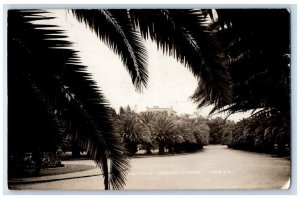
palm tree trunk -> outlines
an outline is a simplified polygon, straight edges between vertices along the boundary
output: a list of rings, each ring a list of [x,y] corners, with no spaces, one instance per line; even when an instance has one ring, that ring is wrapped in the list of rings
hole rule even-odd
[[[105,190],[109,190],[109,175],[108,164],[108,160],[106,155],[103,159],[103,170],[104,182]]]
[[[163,144],[159,144],[159,154],[162,155],[164,154],[164,145]]]
[[[174,149],[173,144],[169,144],[168,147],[168,151],[170,154],[174,154]]]
[[[146,147],[146,154],[150,155],[151,153],[152,155],[151,148],[151,144],[148,144]]]
[[[72,143],[72,158],[79,158],[80,157],[80,153],[81,147],[80,148],[79,144],[77,140],[74,140]]]
[[[151,147],[147,147],[146,152],[146,154],[151,155],[152,154]]]
[[[35,149],[32,153],[32,159],[33,159],[35,163],[35,168],[34,173],[37,177],[40,173],[40,172],[42,164],[42,153],[38,147],[37,149]]]

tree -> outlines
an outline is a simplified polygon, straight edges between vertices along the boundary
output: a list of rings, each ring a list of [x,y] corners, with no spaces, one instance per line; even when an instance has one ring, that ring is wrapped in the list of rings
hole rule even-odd
[[[131,112],[130,108],[123,113],[119,115],[116,128],[118,133],[119,133],[123,136],[126,148],[127,148],[128,152],[132,155],[136,153],[138,149],[137,148],[138,144],[147,144],[151,143],[151,137],[149,129],[140,119],[138,115],[132,111]]]
[[[197,143],[201,145],[202,147],[209,144],[210,130],[209,126],[207,124],[203,123],[197,123],[197,125],[196,125],[194,133]]]
[[[209,143],[212,144],[221,144],[222,133],[225,121],[221,117],[217,117],[210,120],[207,124],[209,126],[210,130],[210,139]]]
[[[235,123],[232,121],[225,121],[225,122],[222,128],[221,143],[221,144],[228,145],[232,139],[232,132],[235,126]]]
[[[151,142],[147,143],[146,146],[146,154],[152,154],[151,149],[152,148],[155,141],[154,139],[153,141],[153,131],[152,126],[154,121],[155,115],[151,112],[142,112],[139,116],[144,125],[146,125],[150,133],[151,137]]]
[[[156,116],[154,120],[152,128],[153,128],[153,134],[154,140],[158,143],[159,149],[159,154],[163,155],[165,152],[164,150],[167,146],[172,154],[173,149],[173,145],[176,143],[182,143],[184,140],[183,136],[179,133],[173,120],[171,117],[165,114],[156,114]]]
[[[203,123],[196,118],[190,118],[186,116],[179,118],[176,122],[177,127],[179,132],[183,137],[184,138],[184,142],[176,145],[176,151],[179,152],[180,150],[184,150],[187,152],[195,151],[203,148],[203,146],[209,144],[209,134],[210,130],[208,126],[204,123]]]
[[[41,16],[45,12],[39,11],[17,11],[11,10],[8,14],[8,129],[9,133],[8,140],[9,147],[8,152],[17,162],[21,159],[24,152],[33,150],[38,147],[48,150],[45,145],[46,143],[55,144],[48,136],[55,136],[62,131],[66,131],[71,134],[88,153],[102,170],[104,174],[104,179],[105,189],[108,189],[110,183],[115,190],[121,188],[125,183],[125,175],[129,165],[127,157],[124,154],[124,149],[120,138],[114,130],[112,121],[110,119],[111,113],[107,102],[86,70],[86,66],[82,65],[79,60],[69,41],[66,41],[66,37],[58,27],[47,25],[39,25],[30,23],[37,20],[44,20],[49,18]],[[111,162],[111,167],[109,172],[108,163],[108,157]],[[43,138],[48,140],[43,142]],[[8,166],[13,168],[13,164]],[[26,140],[22,138],[31,138]]]

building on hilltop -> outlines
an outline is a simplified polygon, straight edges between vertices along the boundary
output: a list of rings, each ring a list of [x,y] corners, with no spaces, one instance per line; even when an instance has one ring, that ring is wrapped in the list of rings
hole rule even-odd
[[[169,115],[173,115],[171,114],[175,115],[176,113],[176,112],[173,108],[173,106],[172,106],[169,108],[161,108],[158,106],[154,106],[151,108],[150,109],[147,105],[146,110],[147,108],[147,112],[165,112]]]

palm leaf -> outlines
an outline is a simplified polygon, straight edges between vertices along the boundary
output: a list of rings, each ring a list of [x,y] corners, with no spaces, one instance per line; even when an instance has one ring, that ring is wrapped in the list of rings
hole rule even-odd
[[[225,59],[222,51],[213,33],[208,29],[204,13],[199,10],[195,10],[157,9],[144,9],[140,10],[130,10],[129,12],[137,27],[139,27],[141,33],[144,38],[149,38],[157,43],[158,48],[162,49],[164,53],[171,55],[186,65],[199,81],[199,89],[202,92],[197,92],[194,97],[196,100],[204,98],[205,100],[205,104],[213,104],[218,102],[221,105],[231,102],[231,82],[228,70],[225,64]]]
[[[74,9],[76,10],[72,10],[73,15],[81,22],[83,22],[92,30],[96,33],[98,37],[112,49],[116,54],[120,56],[123,63],[126,67],[131,77],[133,83],[139,91],[142,89],[142,86],[146,87],[148,77],[147,66],[147,53],[142,40],[139,33],[136,31],[132,25],[131,20],[125,9],[121,10],[109,10],[105,9],[97,10],[78,10]]]
[[[233,83],[233,99],[231,104],[226,104],[228,110],[232,113],[240,111],[246,111],[250,109],[271,108],[275,108],[289,116],[290,104],[290,12],[286,9],[216,9],[217,18],[210,27],[216,34],[227,58],[226,63],[230,69]]]
[[[149,128],[143,123],[139,120],[138,115],[137,115],[133,113],[127,112],[119,116],[118,122],[117,131],[126,138],[126,139],[136,143],[150,143],[150,135]]]
[[[109,182],[115,190],[124,187],[126,172],[129,166],[128,160],[125,154],[121,139],[114,130],[110,109],[106,100],[101,92],[97,87],[90,74],[85,71],[87,67],[81,64],[79,59],[70,42],[66,41],[66,37],[58,27],[45,25],[32,24],[32,21],[48,19],[42,16],[43,11],[9,11],[9,36],[8,40],[13,48],[9,48],[9,80],[8,85],[12,92],[18,92],[19,88],[14,85],[14,80],[23,76],[30,77],[35,86],[43,95],[43,99],[47,101],[56,112],[56,117],[65,124],[70,134],[79,141],[80,145],[84,148],[102,170],[104,174],[105,186],[107,190]],[[15,117],[20,112],[11,112],[9,119],[14,121]],[[110,176],[109,176],[108,157],[111,162]],[[32,106],[33,111],[39,107]],[[28,93],[22,95],[26,97]],[[9,107],[14,106],[11,103]],[[10,99],[14,97],[10,95]]]

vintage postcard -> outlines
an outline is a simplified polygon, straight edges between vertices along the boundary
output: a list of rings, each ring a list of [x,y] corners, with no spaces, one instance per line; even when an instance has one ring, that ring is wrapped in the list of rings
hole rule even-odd
[[[192,9],[48,9],[10,9],[7,13],[7,52],[8,132],[7,165],[8,189],[13,190],[213,190],[236,190],[289,189],[291,172],[291,10],[286,8],[247,8],[217,9],[200,7]]]

